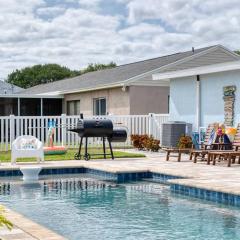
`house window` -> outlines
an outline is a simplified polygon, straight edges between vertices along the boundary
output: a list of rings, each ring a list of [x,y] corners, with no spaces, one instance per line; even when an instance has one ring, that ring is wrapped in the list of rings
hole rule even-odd
[[[106,115],[106,98],[94,98],[93,101],[93,114],[96,115]]]
[[[67,101],[67,115],[79,115],[80,113],[80,100],[76,100],[72,101]]]

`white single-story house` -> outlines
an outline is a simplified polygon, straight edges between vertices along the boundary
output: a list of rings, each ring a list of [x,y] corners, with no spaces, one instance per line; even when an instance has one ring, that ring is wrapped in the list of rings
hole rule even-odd
[[[154,73],[152,77],[154,81],[168,83],[170,88],[170,119],[174,121],[185,121],[193,124],[193,125],[196,130],[200,127],[206,127],[209,123],[218,122],[224,123],[228,126],[236,126],[237,123],[240,123],[240,56],[222,46],[218,45],[211,48],[204,52],[201,52],[170,65]]]
[[[152,81],[152,74],[159,71],[159,69],[163,69],[170,65],[183,61],[202,53],[202,54],[216,48],[216,46],[211,46],[197,49],[193,52],[192,50],[159,57],[122,65],[109,69],[101,70],[84,74],[76,77],[36,86],[32,87],[21,92],[21,94],[27,95],[48,96],[57,96],[62,98],[62,112],[71,115],[77,115],[81,112],[85,115],[103,115],[107,114],[122,115],[139,115],[151,113],[162,113],[164,114],[169,112],[169,82]]]
[[[77,115],[81,112],[87,115],[104,115],[109,113],[117,115],[140,114],[148,114],[149,112],[162,113],[170,113],[170,120],[184,121],[192,123],[195,129],[213,122],[225,122],[226,125],[236,125],[240,120],[240,56],[228,49],[220,45],[216,45],[207,47],[160,57],[123,65],[110,69],[101,70],[84,74],[79,76],[33,87],[16,93],[9,96],[14,99],[13,109],[15,109],[15,115],[57,115],[64,113],[71,115]]]

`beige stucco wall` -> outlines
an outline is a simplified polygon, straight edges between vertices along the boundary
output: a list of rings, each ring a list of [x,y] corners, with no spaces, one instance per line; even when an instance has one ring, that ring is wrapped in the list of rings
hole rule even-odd
[[[129,87],[130,107],[130,113],[131,115],[138,114],[159,113],[168,113],[168,109],[169,87],[151,86],[131,86]]]
[[[80,100],[80,111],[85,115],[92,115],[93,113],[93,98],[105,97],[106,98],[107,112],[111,114],[118,115],[127,115],[130,113],[129,100],[129,96],[128,92],[126,92],[122,91],[122,88],[111,88],[113,89],[102,90],[98,90],[89,92],[79,93],[66,94],[64,97],[64,112],[66,112],[66,103],[67,101],[76,100]]]

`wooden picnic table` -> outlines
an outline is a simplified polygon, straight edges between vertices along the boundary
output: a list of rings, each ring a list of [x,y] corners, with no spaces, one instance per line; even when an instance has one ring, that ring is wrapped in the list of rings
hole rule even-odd
[[[240,151],[229,151],[225,150],[227,151],[211,151],[208,153],[207,164],[209,165],[211,161],[213,161],[213,165],[217,164],[216,163],[216,161],[217,157],[220,161],[220,158],[224,158],[222,159],[227,160],[227,166],[230,167],[232,163],[236,163],[235,162],[236,157],[239,157],[238,162],[239,165],[240,163]]]
[[[191,149],[189,148],[179,148],[173,149],[175,148],[172,148],[168,149],[164,149],[167,153],[166,157],[166,161],[169,161],[169,158],[172,157],[177,157],[179,163],[181,160],[181,155],[184,153],[190,153]],[[174,153],[178,153],[177,154],[176,156]],[[172,155],[170,154],[172,153],[174,154]]]
[[[193,149],[190,153],[190,159],[191,161],[193,157],[193,163],[197,163],[197,158],[200,156],[202,156],[202,160],[206,160],[205,157],[210,152],[215,152],[219,150],[230,151],[232,148],[232,144],[230,143],[213,143],[210,145],[205,145],[205,148],[203,149]]]

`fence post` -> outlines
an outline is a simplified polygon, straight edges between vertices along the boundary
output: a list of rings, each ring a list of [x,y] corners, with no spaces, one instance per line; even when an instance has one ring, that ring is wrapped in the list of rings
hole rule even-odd
[[[61,121],[62,119],[61,123],[62,137],[62,146],[65,146],[66,142],[66,126],[67,128],[66,123],[66,114],[61,114]]]
[[[14,115],[10,115],[10,151],[12,147],[12,142],[14,141],[15,133],[15,129],[14,118],[15,116]]]
[[[148,120],[149,125],[149,129],[148,133],[149,135],[153,135],[153,127],[154,117],[154,113],[150,113],[148,114],[149,118],[149,122]]]

